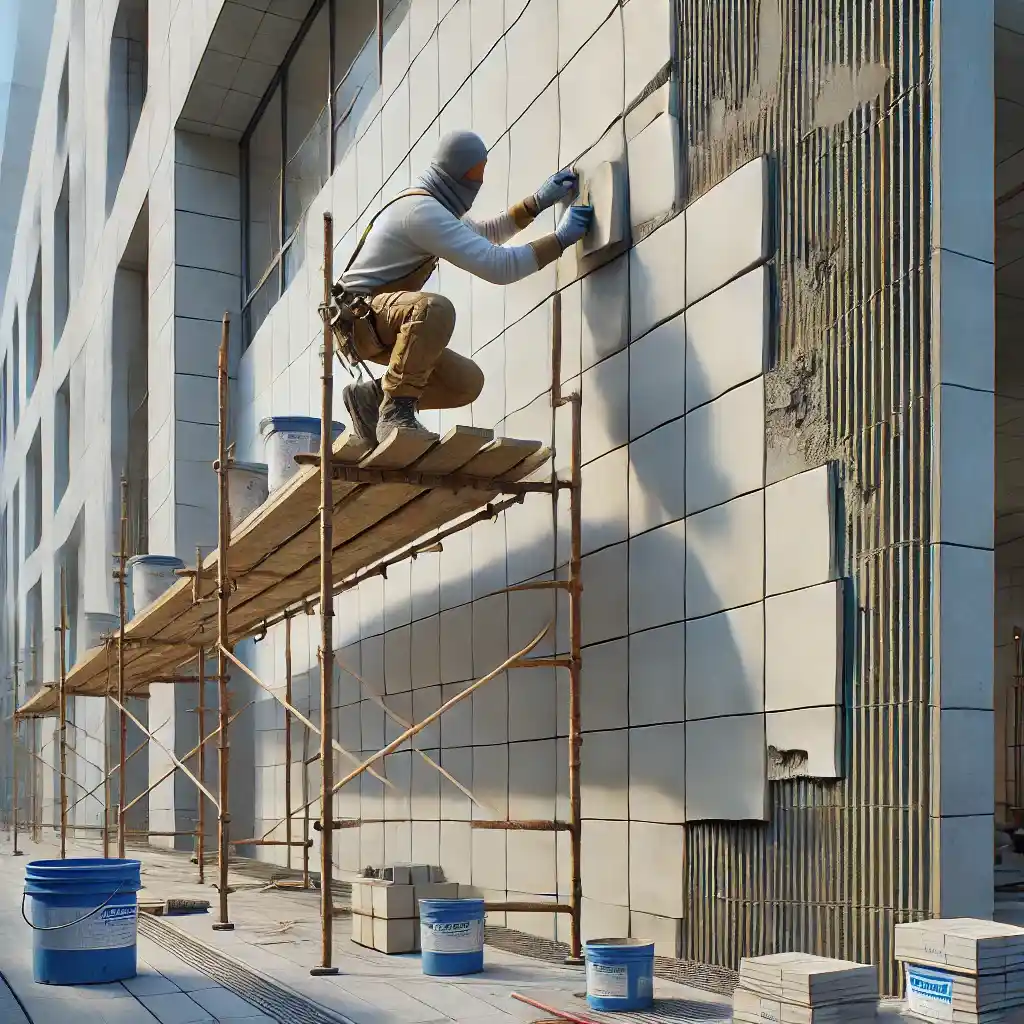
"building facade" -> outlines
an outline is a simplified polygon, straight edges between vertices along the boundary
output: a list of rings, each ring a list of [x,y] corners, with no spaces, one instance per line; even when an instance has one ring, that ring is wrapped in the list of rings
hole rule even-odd
[[[126,478],[129,553],[176,554],[188,563],[216,544],[216,357],[222,313],[232,314],[231,421],[236,458],[262,460],[261,420],[269,415],[320,414],[322,212],[334,213],[339,271],[373,212],[414,179],[444,131],[471,127],[491,150],[478,210],[498,213],[570,163],[585,177],[610,160],[630,201],[625,239],[594,258],[572,253],[517,285],[497,288],[444,264],[430,287],[451,297],[459,314],[452,345],[486,371],[486,388],[472,408],[423,416],[440,433],[460,423],[551,443],[558,472],[567,469],[568,411],[551,407],[553,374],[583,397],[583,933],[653,937],[666,957],[732,971],[742,955],[797,948],[882,962],[890,990],[892,925],[923,916],[993,913],[993,823],[1014,824],[1015,668],[993,663],[1008,624],[994,615],[993,582],[1002,556],[1012,620],[1012,510],[1012,407],[996,421],[998,371],[1012,396],[1013,271],[996,278],[996,233],[1012,266],[1017,111],[1013,58],[1024,28],[1020,3],[908,0],[822,5],[793,0],[386,0],[379,34],[376,0],[59,0],[0,324],[4,657],[32,687],[55,677],[62,569],[73,663],[91,613],[117,610],[110,570],[121,539],[121,477]],[[369,822],[338,834],[340,869],[408,860],[433,863],[486,896],[556,900],[569,882],[564,834],[472,830],[473,816],[549,819],[565,815],[567,686],[554,668],[498,678],[420,737],[420,744],[477,797],[476,805],[408,750],[387,758],[388,790],[370,778],[339,793],[336,813]],[[529,501],[337,599],[336,737],[349,751],[371,753],[399,734],[367,692],[374,688],[401,719],[419,720],[553,621],[546,654],[565,653],[567,621],[553,591],[505,591],[564,570],[568,506]],[[233,829],[267,831],[284,813],[284,717],[277,703],[235,681],[238,704],[256,701],[232,730]],[[98,782],[103,763],[103,701],[72,700],[74,800]],[[196,744],[195,691],[154,684],[145,720],[181,756]],[[181,776],[164,781],[137,810],[139,826],[167,832],[195,827],[195,788]],[[295,705],[318,711],[317,617],[290,621]],[[239,651],[261,678],[283,680],[284,624]],[[151,743],[126,781],[130,795],[166,773],[171,760]],[[493,923],[564,940],[556,916],[507,913]],[[293,724],[291,784],[299,796],[308,737]],[[29,779],[53,823],[52,768]],[[93,797],[74,808],[76,826],[95,826],[103,807]],[[43,720],[32,741],[53,766],[53,721]],[[550,210],[523,237],[554,229]]]

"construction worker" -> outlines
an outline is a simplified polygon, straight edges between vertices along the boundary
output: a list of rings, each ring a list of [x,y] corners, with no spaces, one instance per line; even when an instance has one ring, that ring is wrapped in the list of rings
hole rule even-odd
[[[466,217],[483,184],[488,152],[483,141],[471,132],[453,132],[442,139],[430,165],[413,186],[386,204],[370,223],[333,292],[341,315],[336,319],[338,343],[349,362],[361,365],[366,361],[388,366],[380,382],[371,378],[345,387],[344,400],[354,431],[370,445],[384,441],[395,428],[425,429],[416,419],[417,409],[455,408],[470,404],[480,395],[484,374],[472,360],[447,349],[456,322],[456,310],[447,296],[421,291],[441,259],[493,284],[503,285],[518,281],[556,260],[567,247],[582,239],[592,223],[593,209],[589,206],[569,206],[555,232],[520,247],[502,244],[529,225],[540,212],[575,195],[579,180],[571,169],[552,174],[539,190],[496,218],[477,222]]]

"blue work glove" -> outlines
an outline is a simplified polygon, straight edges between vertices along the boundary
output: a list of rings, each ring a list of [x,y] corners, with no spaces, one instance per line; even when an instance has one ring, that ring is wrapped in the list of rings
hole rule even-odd
[[[567,199],[575,194],[578,188],[579,180],[577,174],[571,169],[564,169],[549,177],[533,197],[539,212],[549,208],[559,202]]]
[[[564,251],[570,246],[581,240],[590,228],[594,217],[594,206],[585,205],[568,207],[561,221],[556,229],[555,233]]]

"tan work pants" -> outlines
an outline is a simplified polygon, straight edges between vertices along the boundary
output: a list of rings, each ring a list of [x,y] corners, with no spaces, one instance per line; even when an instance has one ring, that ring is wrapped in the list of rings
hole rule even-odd
[[[388,367],[382,381],[383,391],[395,397],[415,397],[421,409],[458,408],[469,404],[477,398],[483,387],[484,375],[475,362],[447,348],[455,327],[456,312],[452,302],[444,295],[418,291],[429,275],[414,274],[392,284],[369,299],[375,318],[376,336],[367,321],[356,320],[354,339],[356,352],[363,359]],[[407,290],[408,285],[418,286]]]

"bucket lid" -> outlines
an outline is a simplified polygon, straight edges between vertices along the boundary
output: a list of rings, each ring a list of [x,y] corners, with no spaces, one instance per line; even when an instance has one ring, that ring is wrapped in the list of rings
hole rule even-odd
[[[258,474],[267,475],[269,471],[267,463],[260,463],[236,461],[228,462],[228,468],[229,472],[233,470]]]
[[[637,951],[649,948],[653,950],[655,944],[649,940],[634,938],[615,938],[598,938],[586,941],[584,945],[587,950],[591,948],[598,949],[604,947],[608,948],[629,949]]]
[[[262,419],[259,426],[260,434],[266,437],[275,432],[306,432],[320,436],[321,417],[299,416],[269,416]],[[345,429],[345,424],[339,421],[333,421],[333,436],[338,437]]]
[[[132,567],[136,565],[163,567],[169,567],[184,568],[184,562],[180,559],[174,556],[153,554],[144,554],[130,557],[127,561],[127,566]]]

